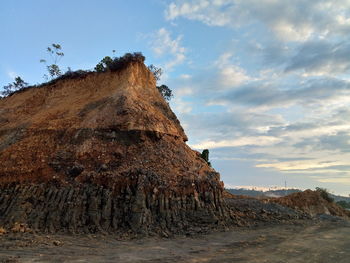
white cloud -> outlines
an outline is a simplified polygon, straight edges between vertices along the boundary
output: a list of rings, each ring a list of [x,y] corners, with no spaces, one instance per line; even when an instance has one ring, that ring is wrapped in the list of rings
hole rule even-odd
[[[219,74],[218,75],[219,79],[219,83],[221,87],[230,87],[230,88],[238,86],[252,79],[247,75],[245,70],[237,65],[232,64],[230,61],[232,59],[233,55],[233,54],[228,52],[223,54],[219,57],[219,58],[215,63],[219,70]]]
[[[293,1],[273,0],[173,0],[165,12],[166,19],[181,26],[183,19],[198,21],[211,27],[226,27],[224,31],[232,34],[233,40],[219,46],[225,48],[218,59],[201,71],[197,69],[191,78],[179,77],[179,87],[191,87],[178,92],[182,96],[188,96],[193,100],[185,100],[192,109],[179,117],[184,124],[192,146],[198,149],[210,148],[221,153],[218,159],[239,158],[250,160],[258,164],[259,169],[273,169],[284,174],[297,174],[301,180],[310,180],[315,183],[347,183],[350,173],[343,177],[344,169],[350,166],[350,121],[348,110],[343,114],[337,113],[350,107],[350,80],[348,76],[350,69],[350,0],[297,0]],[[207,105],[205,109],[197,105]]]
[[[251,79],[246,75],[246,74],[245,70],[237,66],[233,65],[229,65],[222,68],[221,67],[220,74],[220,82],[223,86],[228,87],[234,87],[238,86]]]
[[[229,1],[214,1],[212,4],[211,1],[203,0],[197,1],[183,1],[177,4],[171,3],[165,13],[166,19],[168,20],[172,20],[180,16],[183,16],[193,20],[198,20],[210,25],[218,26],[222,26],[226,25],[230,22],[231,18],[230,16],[223,12],[219,12],[216,8],[218,8],[226,2],[231,2]]]
[[[169,71],[174,67],[184,62],[186,58],[186,49],[181,44],[182,36],[178,36],[176,39],[172,39],[170,32],[164,28],[160,28],[156,33],[153,38],[152,43],[152,49],[158,57],[166,57],[171,58],[165,62],[164,69],[165,71]]]
[[[316,181],[318,181],[324,183],[332,183],[343,184],[350,185],[350,175],[346,176],[348,177],[337,177],[325,178],[321,178]]]
[[[171,103],[172,104],[175,111],[176,112],[179,114],[186,114],[191,112],[192,110],[192,108],[191,103],[185,101],[179,96],[175,96]]]
[[[183,88],[176,89],[174,92],[176,97],[183,97],[181,96],[189,95],[193,94],[193,89],[190,87],[181,87]]]
[[[192,76],[188,74],[181,74],[180,77],[180,79],[187,80],[191,78]]]
[[[205,141],[201,143],[193,145],[190,146],[197,149],[209,149],[225,147],[238,147],[251,145],[258,146],[263,146],[272,145],[277,143],[281,141],[281,139],[275,137],[267,136],[257,136],[253,137],[253,136],[249,137],[248,136],[244,137],[241,137],[237,139],[228,140],[212,141]]]
[[[287,21],[279,21],[272,25],[271,26],[271,27],[278,37],[286,41],[305,41],[311,37],[314,32],[313,26],[309,25],[303,25],[299,26],[295,25],[294,24]]]
[[[271,163],[259,164],[255,166],[257,167],[270,168],[274,168],[283,171],[306,170],[313,169],[328,168],[337,165],[346,165],[349,163],[346,163],[338,161],[331,161],[311,160],[296,160],[298,161],[283,162]]]
[[[336,104],[343,102],[346,104],[350,101],[350,82],[335,78],[321,78],[317,79],[308,79],[307,81],[295,79],[293,84],[287,85],[278,81],[271,83],[265,80],[258,82],[249,83],[238,88],[229,90],[225,93],[219,94],[210,99],[211,104],[232,105],[240,105],[244,107],[248,107],[253,109],[264,110],[264,111],[275,108],[287,108],[296,105],[300,105],[307,109],[314,110],[328,107],[335,103]]]
[[[348,0],[297,0],[293,1],[273,0],[180,0],[170,3],[165,13],[166,19],[171,20],[182,17],[192,20],[200,21],[210,26],[221,26],[238,27],[257,22],[262,23],[266,28],[274,33],[279,39],[287,41],[304,41],[309,39],[314,36],[324,37],[328,35],[340,34],[344,35],[348,33],[350,29],[350,24],[347,18],[350,5]]]

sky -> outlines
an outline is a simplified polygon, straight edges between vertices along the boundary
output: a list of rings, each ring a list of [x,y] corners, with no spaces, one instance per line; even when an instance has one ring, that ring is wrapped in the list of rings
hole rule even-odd
[[[49,58],[44,50],[52,43],[60,43],[65,55],[58,64],[63,70],[91,69],[106,55],[113,56],[112,49],[118,57],[127,52],[141,51],[146,57],[146,64],[153,64],[164,69],[160,84],[165,84],[173,90],[174,96],[170,104],[180,120],[189,138],[188,145],[200,151],[208,147],[212,165],[220,174],[227,187],[252,186],[267,187],[284,186],[302,189],[324,187],[335,193],[349,196],[350,189],[350,0],[174,0],[170,1],[162,0],[68,0],[55,1],[47,0],[13,0],[1,1],[0,16],[0,87],[12,81],[18,75],[31,84],[44,82],[45,66],[38,61]]]

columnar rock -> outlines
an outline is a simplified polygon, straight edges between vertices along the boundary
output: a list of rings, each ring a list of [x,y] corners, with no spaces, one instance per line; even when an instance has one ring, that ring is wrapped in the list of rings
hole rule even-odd
[[[217,172],[207,165],[198,152],[191,150],[186,144],[187,138],[177,118],[156,88],[156,84],[152,74],[143,64],[135,62],[116,72],[90,73],[80,77],[60,80],[47,85],[27,89],[0,100],[0,226],[9,226],[16,222],[28,224],[31,228],[48,232],[65,231],[79,232],[131,230],[135,232],[176,232],[200,226],[211,227],[227,224],[228,214],[222,197],[223,185]]]

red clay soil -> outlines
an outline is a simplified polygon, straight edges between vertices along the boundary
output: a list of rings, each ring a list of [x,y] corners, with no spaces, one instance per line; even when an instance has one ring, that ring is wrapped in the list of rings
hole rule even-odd
[[[177,118],[156,88],[156,82],[152,74],[144,64],[134,62],[118,72],[92,73],[82,78],[60,80],[54,83],[35,88],[30,88],[0,100],[0,226],[16,222],[25,223],[32,227],[54,232],[62,228],[89,231],[93,229],[116,230],[121,228],[144,229],[153,226],[166,231],[172,228],[184,229],[201,222],[205,224],[220,224],[228,217],[222,196],[223,184],[220,180],[220,175],[203,160],[199,154],[186,145],[187,137]]]
[[[313,216],[320,214],[325,214],[344,217],[350,217],[350,213],[339,206],[333,202],[328,201],[322,197],[320,191],[305,190],[305,191],[291,194],[287,196],[278,198],[274,198],[268,199],[268,201],[280,204],[300,211],[305,212]]]
[[[109,73],[91,74],[82,79],[72,80],[63,80],[57,83],[39,88],[32,88],[4,99],[0,100],[0,159],[2,164],[0,168],[0,183],[19,182],[46,182],[54,179],[63,183],[72,179],[67,173],[73,174],[74,180],[81,182],[93,177],[98,170],[99,177],[108,177],[110,173],[102,170],[113,170],[113,174],[119,174],[136,167],[159,172],[168,176],[178,176],[184,173],[183,169],[189,170],[186,174],[201,174],[201,169],[213,172],[184,142],[187,138],[175,115],[156,89],[155,81],[152,75],[143,64],[135,63],[120,72]],[[158,140],[165,143],[177,152],[163,152]],[[171,164],[177,160],[181,159],[181,166]]]

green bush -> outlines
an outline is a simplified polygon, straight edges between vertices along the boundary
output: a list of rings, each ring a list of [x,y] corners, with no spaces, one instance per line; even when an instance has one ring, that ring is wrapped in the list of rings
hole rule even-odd
[[[316,191],[319,192],[322,198],[331,203],[335,201],[334,200],[330,195],[327,189],[318,187],[316,187]]]
[[[209,151],[208,149],[204,149],[201,154],[201,158],[205,160],[210,167],[211,167],[211,163],[209,161]]]
[[[137,62],[144,63],[145,59],[141,52],[135,52],[133,53],[126,53],[124,56],[120,57],[115,57],[112,59],[111,57],[107,56],[104,58],[96,65],[95,70],[97,72],[104,72],[109,70],[112,71],[117,71],[126,67],[129,63],[133,62]]]
[[[157,86],[157,88],[160,93],[166,101],[171,101],[169,100],[173,97],[172,90],[165,85],[160,85],[162,86]]]
[[[162,69],[157,67],[152,64],[148,66],[148,68],[152,73],[154,77],[157,80],[155,81],[159,81],[161,76],[163,72],[162,73]]]
[[[108,69],[112,71],[116,71],[120,70],[124,68],[129,64],[133,62],[138,62],[143,64],[145,60],[145,58],[142,54],[141,52],[136,52],[132,53],[127,53],[123,56],[118,58],[114,58],[112,63],[108,66]]]
[[[107,56],[103,58],[95,67],[95,71],[98,72],[105,72],[113,62],[113,59],[111,57]]]
[[[2,93],[3,96],[7,96],[11,95],[17,91],[25,89],[28,85],[21,77],[18,76],[14,79],[16,80],[12,83],[10,83],[2,88],[5,90]]]
[[[162,84],[164,85],[157,86],[157,88],[160,93],[166,101],[170,101],[173,96],[172,90],[166,85]],[[152,64],[148,66],[148,68],[153,75],[155,79],[157,82],[159,81],[162,74],[162,69],[157,67]]]

